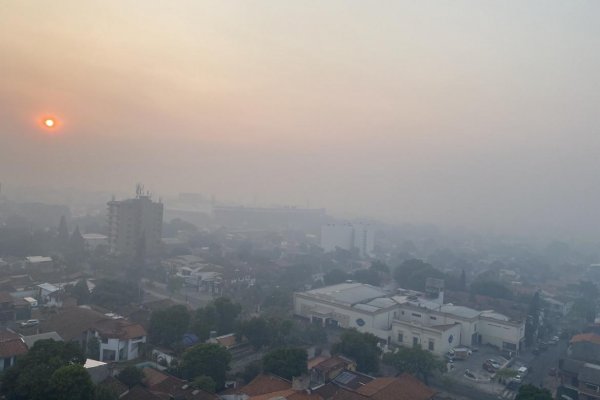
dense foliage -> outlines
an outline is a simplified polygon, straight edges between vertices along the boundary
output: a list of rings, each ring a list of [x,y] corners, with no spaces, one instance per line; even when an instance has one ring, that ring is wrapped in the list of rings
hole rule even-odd
[[[0,390],[8,400],[39,400],[67,398],[78,398],[76,397],[68,397],[68,393],[79,393],[84,399],[92,397],[93,388],[88,384],[89,376],[85,379],[86,371],[82,367],[85,362],[85,357],[82,352],[80,346],[76,343],[57,342],[51,339],[37,341],[27,354],[18,359],[16,366],[5,371],[2,376],[2,384]],[[63,381],[73,379],[73,385],[68,385]],[[72,368],[61,369],[68,366]]]
[[[231,355],[226,349],[219,345],[215,344],[199,344],[187,349],[183,354],[181,363],[179,367],[179,372],[182,378],[189,380],[202,376],[208,376],[214,380],[217,389],[222,389],[224,386],[226,374],[229,369],[229,364],[231,360]]]
[[[357,364],[357,369],[362,372],[369,373],[377,372],[379,368],[379,358],[381,351],[378,345],[379,339],[371,333],[361,333],[355,330],[347,330],[341,335],[340,342],[333,345],[332,350],[333,354],[342,354],[355,360]]]
[[[272,351],[266,354],[263,359],[263,370],[286,379],[290,380],[307,372],[307,354],[306,350],[299,348],[280,348]]]
[[[410,348],[399,347],[396,352],[385,354],[383,358],[383,362],[388,365],[392,366],[400,373],[409,373],[415,375],[421,379],[427,384],[430,376],[437,371],[444,372],[446,368],[445,363],[430,352],[417,347]]]

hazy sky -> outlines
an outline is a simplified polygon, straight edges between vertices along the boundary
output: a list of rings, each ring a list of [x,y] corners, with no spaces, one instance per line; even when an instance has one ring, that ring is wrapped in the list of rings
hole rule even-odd
[[[600,1],[423,1],[247,1],[122,1],[45,1],[7,0],[0,2],[0,181],[16,184],[46,184],[90,189],[129,190],[140,180],[159,194],[198,191],[234,200],[319,206],[335,211],[375,216],[392,221],[429,222],[506,230],[559,230],[600,234]],[[50,135],[38,122],[46,115],[55,115],[61,125]]]

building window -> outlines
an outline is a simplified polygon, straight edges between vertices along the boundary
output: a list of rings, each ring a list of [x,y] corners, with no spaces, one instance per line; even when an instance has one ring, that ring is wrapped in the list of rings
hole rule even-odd
[[[403,343],[403,333],[398,333],[398,341],[399,343]]]
[[[414,317],[421,318],[421,314],[416,313],[412,313],[413,318]]]
[[[101,342],[104,344],[108,344],[108,338],[102,338]]]
[[[428,342],[428,350],[430,351],[434,351],[434,341],[433,339],[429,339]]]
[[[433,320],[437,320],[437,317],[433,316],[430,316],[430,319]]]
[[[415,346],[415,347],[419,345],[419,338],[417,337],[413,337],[413,346]]]

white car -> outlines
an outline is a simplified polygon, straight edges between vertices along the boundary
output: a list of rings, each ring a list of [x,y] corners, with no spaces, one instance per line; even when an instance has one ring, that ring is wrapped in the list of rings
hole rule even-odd
[[[487,361],[492,367],[496,369],[500,369],[501,366],[499,362],[493,359],[488,359]]]
[[[31,319],[24,322],[21,322],[20,325],[22,327],[30,327],[35,326],[39,324],[39,320],[35,319]]]

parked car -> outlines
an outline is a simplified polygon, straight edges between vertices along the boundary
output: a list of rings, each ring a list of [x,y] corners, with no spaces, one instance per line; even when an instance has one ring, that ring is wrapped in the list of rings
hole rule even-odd
[[[39,324],[39,320],[35,319],[31,319],[24,322],[21,322],[20,325],[22,327],[30,327],[35,326]]]
[[[466,369],[464,375],[472,379],[476,379],[476,376],[468,369]]]
[[[490,373],[494,373],[496,372],[496,368],[493,367],[492,364],[488,363],[489,362],[484,362],[482,366],[482,368],[486,371]]]
[[[559,342],[560,338],[557,336],[555,336],[551,338],[549,342],[551,343],[549,344],[557,344]]]
[[[493,366],[496,369],[500,369],[501,367],[500,363],[497,360],[493,359],[488,359],[486,362]]]

